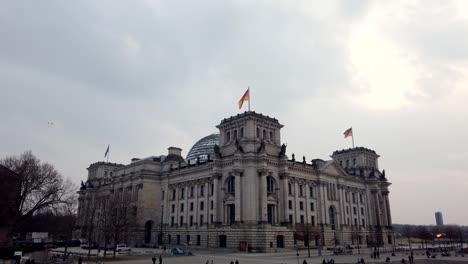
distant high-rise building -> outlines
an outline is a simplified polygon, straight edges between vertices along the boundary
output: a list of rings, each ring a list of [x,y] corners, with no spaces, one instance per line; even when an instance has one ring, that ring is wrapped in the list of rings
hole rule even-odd
[[[439,226],[439,227],[444,225],[443,222],[443,217],[441,212],[436,212],[435,215],[436,225]]]

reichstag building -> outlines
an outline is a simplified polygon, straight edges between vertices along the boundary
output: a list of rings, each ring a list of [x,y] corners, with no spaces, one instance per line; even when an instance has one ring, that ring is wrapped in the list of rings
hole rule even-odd
[[[330,160],[297,158],[281,142],[281,129],[283,125],[274,118],[250,111],[222,120],[218,126],[219,133],[206,136],[195,143],[184,159],[181,148],[169,147],[167,155],[153,156],[141,159],[134,158],[126,165],[104,162],[93,163],[87,168],[88,175],[79,192],[79,208],[78,223],[81,236],[100,244],[116,242],[137,246],[179,245],[187,244],[193,247],[226,248],[259,252],[275,252],[283,248],[290,248],[294,245],[304,245],[305,229],[310,235],[310,245],[327,247],[352,245],[371,246],[393,244],[392,224],[389,200],[389,184],[384,171],[380,171],[378,165],[379,155],[373,150],[361,147],[333,152]],[[110,207],[112,213],[106,215]],[[109,233],[115,234],[111,239]]]

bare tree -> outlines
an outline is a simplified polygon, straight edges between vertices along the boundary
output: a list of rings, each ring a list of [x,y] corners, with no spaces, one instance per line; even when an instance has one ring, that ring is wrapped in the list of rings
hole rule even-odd
[[[320,232],[316,227],[312,225],[307,223],[308,224],[297,224],[296,227],[294,235],[297,240],[304,241],[304,242],[308,249],[308,257],[310,257],[310,240],[312,239],[316,240],[320,238]]]
[[[74,186],[68,181],[64,182],[62,177],[51,164],[41,161],[33,155],[31,151],[27,151],[19,156],[11,156],[0,160],[0,164],[17,173],[21,184],[19,199],[16,209],[18,220],[21,221],[30,217],[37,211],[52,208],[65,202],[70,194],[74,192]]]
[[[413,236],[414,230],[413,226],[409,225],[404,225],[402,228],[402,235],[408,239],[409,248],[411,249],[411,237]]]
[[[422,241],[421,242],[421,243],[424,247],[424,243],[427,250],[427,241],[432,239],[430,238],[432,238],[431,234],[426,226],[417,226],[414,230],[414,236]]]

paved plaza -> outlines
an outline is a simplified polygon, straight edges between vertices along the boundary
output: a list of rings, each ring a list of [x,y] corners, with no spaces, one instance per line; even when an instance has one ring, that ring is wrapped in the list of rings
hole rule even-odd
[[[267,263],[278,264],[302,264],[305,259],[309,264],[314,263],[321,264],[324,259],[332,259],[337,263],[356,263],[358,259],[364,258],[365,263],[385,263],[386,258],[390,257],[392,263],[401,263],[401,259],[405,258],[408,264],[408,252],[398,252],[395,256],[391,256],[391,253],[381,253],[379,259],[372,259],[368,253],[358,254],[332,256],[331,252],[325,251],[325,255],[319,256],[317,250],[311,250],[311,257],[307,258],[307,250],[299,250],[299,258],[294,250],[277,253],[232,253],[196,250],[193,256],[172,256],[165,253],[158,249],[134,249],[133,255],[119,255],[114,261],[111,256],[104,260],[105,263],[119,263],[124,264],[129,263],[145,263],[152,264],[151,258],[156,255],[157,259],[161,254],[163,258],[163,264],[191,264],[193,263],[206,264],[207,262],[215,264],[230,264],[232,260],[234,264],[236,260],[241,264]],[[450,257],[439,257],[435,259],[429,259],[424,255],[424,251],[415,251],[415,264],[426,263],[458,263],[463,262],[468,263],[468,256],[462,257],[453,255]],[[85,256],[83,263],[101,263],[101,260],[98,261],[93,258],[88,261]],[[75,252],[80,251],[80,249],[71,249],[71,252]]]

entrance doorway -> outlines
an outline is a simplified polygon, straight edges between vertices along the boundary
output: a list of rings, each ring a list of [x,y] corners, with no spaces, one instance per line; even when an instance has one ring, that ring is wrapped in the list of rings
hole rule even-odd
[[[225,235],[220,235],[219,238],[219,247],[222,248],[226,248],[227,246],[227,236]]]

